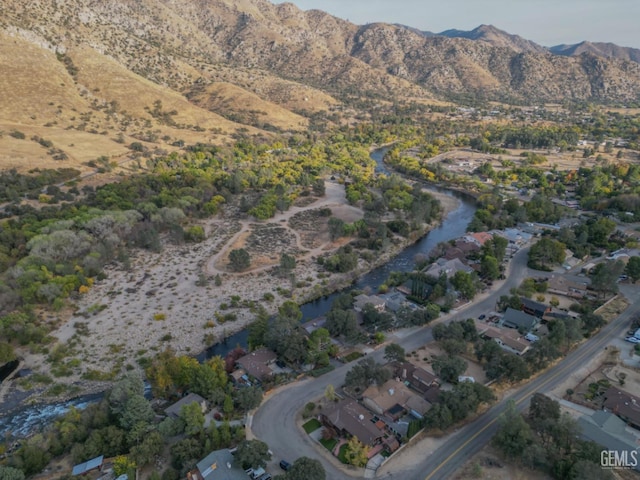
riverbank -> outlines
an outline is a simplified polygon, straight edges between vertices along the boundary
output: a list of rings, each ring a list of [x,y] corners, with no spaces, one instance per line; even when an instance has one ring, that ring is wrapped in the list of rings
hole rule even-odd
[[[275,314],[282,301],[293,300],[302,304],[346,287],[368,272],[386,263],[435,227],[436,222],[420,234],[408,239],[397,237],[385,252],[369,262],[361,261],[357,269],[345,274],[327,274],[319,271],[315,256],[309,256],[298,263],[294,272],[300,286],[295,288],[292,296],[285,295],[291,288],[291,279],[278,277],[270,269],[244,274],[222,274],[220,286],[211,277],[205,285],[201,283],[204,266],[210,258],[225,248],[226,243],[235,234],[232,222],[224,220],[208,224],[209,239],[201,244],[189,247],[169,245],[161,254],[139,251],[130,258],[131,268],[127,271],[116,265],[106,267],[107,278],[99,282],[78,302],[78,312],[53,333],[59,343],[69,348],[69,355],[62,363],[77,357],[81,363],[81,369],[75,369],[70,376],[52,378],[52,366],[43,354],[23,354],[23,367],[48,377],[54,384],[30,384],[29,377],[8,383],[4,396],[0,390],[0,412],[29,401],[42,401],[43,395],[58,401],[108,388],[109,382],[123,370],[140,369],[139,360],[150,357],[169,347],[179,354],[193,355],[245,328],[255,315],[249,305],[259,303]],[[459,200],[445,193],[434,191],[433,195],[440,200],[443,218],[458,207]],[[51,394],[51,385],[62,384],[68,386]],[[237,318],[232,321],[223,321],[222,315],[233,313]],[[273,301],[265,300],[266,294],[272,294]],[[338,249],[340,241],[331,247]]]

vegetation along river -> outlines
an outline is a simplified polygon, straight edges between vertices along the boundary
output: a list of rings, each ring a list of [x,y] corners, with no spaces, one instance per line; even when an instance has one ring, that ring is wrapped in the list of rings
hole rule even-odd
[[[436,187],[428,187],[433,190],[456,197],[459,201],[458,207],[444,218],[440,225],[430,231],[417,242],[409,246],[388,262],[362,276],[351,286],[346,289],[318,299],[301,306],[303,322],[323,315],[328,312],[335,298],[346,291],[369,288],[374,292],[384,282],[392,271],[409,271],[413,269],[416,254],[428,254],[438,243],[457,238],[463,235],[476,210],[475,204],[472,198],[460,193]],[[36,428],[41,427],[52,419],[64,413],[72,406],[83,409],[89,402],[99,400],[102,395],[91,395],[79,397],[63,403],[25,407],[0,418],[0,436],[10,432],[22,436]],[[225,356],[229,351],[238,345],[246,347],[248,333],[246,329],[226,338],[226,340],[209,348],[198,357],[201,360],[217,355]],[[390,174],[382,161],[388,149],[384,147],[373,151],[370,156],[377,162],[376,173]]]

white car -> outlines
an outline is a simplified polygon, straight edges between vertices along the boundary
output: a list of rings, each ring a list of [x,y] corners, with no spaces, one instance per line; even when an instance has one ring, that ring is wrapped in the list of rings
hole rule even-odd
[[[637,338],[633,336],[629,336],[625,338],[625,340],[631,343],[637,344],[640,343],[640,339]]]

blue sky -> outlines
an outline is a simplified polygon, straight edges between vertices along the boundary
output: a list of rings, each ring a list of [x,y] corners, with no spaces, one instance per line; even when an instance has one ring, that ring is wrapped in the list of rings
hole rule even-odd
[[[564,43],[571,44],[584,40],[615,43],[622,46],[640,48],[640,0],[420,0],[288,0],[304,10],[319,9],[358,24],[377,22],[399,23],[434,32],[439,32],[453,28],[469,31],[481,24],[491,24],[512,34],[516,34],[545,46],[551,46]],[[279,0],[271,0],[275,3],[284,3]]]

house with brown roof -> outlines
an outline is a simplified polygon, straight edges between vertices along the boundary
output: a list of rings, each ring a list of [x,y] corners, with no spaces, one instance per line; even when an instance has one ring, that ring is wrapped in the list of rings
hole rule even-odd
[[[612,385],[604,394],[603,409],[614,414],[636,429],[640,429],[640,398],[616,387]]]
[[[272,351],[265,348],[261,348],[239,358],[236,363],[238,367],[242,369],[250,376],[262,382],[273,375],[273,371],[271,367],[275,362],[278,356]]]
[[[525,336],[520,334],[517,330],[505,328],[501,329],[476,321],[476,326],[479,336],[493,340],[504,350],[517,355],[522,355],[528,351],[531,347],[531,343],[525,339]]]
[[[413,392],[401,381],[394,379],[390,379],[381,386],[373,385],[368,387],[363,393],[363,404],[372,411],[379,415],[384,415],[396,422],[404,413],[409,413],[417,418],[421,418],[430,407],[429,403]]]
[[[562,275],[552,275],[548,280],[548,287],[547,291],[552,294],[556,294],[579,299],[586,297],[587,293],[587,284],[578,283],[568,279]]]
[[[404,362],[394,362],[390,365],[393,369],[393,377],[408,383],[410,387],[422,394],[432,387],[439,386],[437,378],[434,374],[420,367],[406,361]]]
[[[323,411],[320,417],[321,421],[327,425],[335,429],[342,435],[355,436],[359,441],[365,445],[372,446],[381,442],[384,436],[384,432],[375,422],[371,413],[356,401],[352,399],[345,399],[332,405]]]

